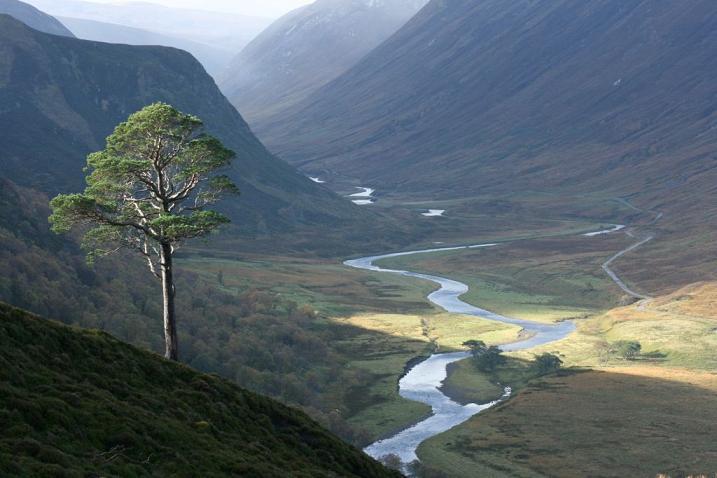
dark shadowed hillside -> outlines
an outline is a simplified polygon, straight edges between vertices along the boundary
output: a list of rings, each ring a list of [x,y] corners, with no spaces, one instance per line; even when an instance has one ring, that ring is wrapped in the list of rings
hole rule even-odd
[[[46,33],[71,37],[75,36],[62,23],[53,17],[44,13],[33,6],[17,0],[0,0],[0,14],[7,14],[35,29]]]
[[[244,390],[215,376],[201,374],[187,367],[166,361],[151,353],[138,350],[103,333],[69,328],[37,317],[0,303],[0,425],[3,431],[0,441],[0,474],[5,477],[50,476],[80,477],[93,476],[148,476],[203,477],[236,476],[269,477],[284,476],[309,477],[387,477],[398,476],[324,430],[304,414],[272,400]]]
[[[327,168],[391,191],[440,191],[447,195],[462,195],[477,189],[497,191],[575,189],[600,190],[607,187],[622,195],[642,190],[667,191],[712,174],[717,143],[717,71],[713,59],[717,53],[717,3],[710,0],[680,1],[625,0],[571,1],[434,0],[400,31],[346,73],[262,130],[262,137],[275,152],[310,171]]]
[[[293,11],[279,19],[241,51],[232,62],[220,81],[223,90],[232,102],[259,132],[263,123],[281,114],[283,110],[301,100],[345,71],[356,63],[367,53],[391,35],[423,6],[428,0],[319,0],[314,3]]]
[[[35,188],[48,194],[81,190],[86,154],[104,147],[104,138],[131,113],[154,101],[168,102],[184,112],[195,114],[204,120],[209,133],[216,135],[230,148],[237,152],[237,158],[229,173],[243,192],[241,200],[227,203],[223,206],[246,233],[260,226],[264,230],[285,230],[301,224],[333,223],[355,218],[355,207],[315,184],[267,152],[237,112],[219,91],[212,79],[189,53],[170,48],[116,45],[79,40],[40,33],[7,16],[0,16],[0,124],[3,135],[3,146],[0,156],[1,175],[23,186]]]

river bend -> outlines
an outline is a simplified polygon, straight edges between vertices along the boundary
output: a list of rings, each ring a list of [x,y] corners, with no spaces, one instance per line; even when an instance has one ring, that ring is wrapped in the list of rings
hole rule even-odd
[[[461,405],[443,394],[440,388],[447,377],[447,365],[469,357],[469,352],[454,352],[441,354],[435,354],[412,368],[399,382],[399,392],[402,397],[429,405],[434,410],[430,417],[391,437],[374,443],[366,448],[365,452],[377,459],[389,455],[397,455],[405,465],[417,460],[416,450],[421,443],[468,420],[473,416],[497,404],[500,400],[486,404],[475,404]],[[476,316],[493,321],[520,326],[528,337],[524,340],[501,346],[503,351],[514,351],[527,349],[559,340],[567,336],[575,330],[575,323],[568,321],[552,324],[545,324],[508,317],[485,310],[462,301],[460,297],[470,289],[466,284],[443,277],[402,270],[386,269],[374,264],[378,261],[395,257],[457,250],[498,247],[498,244],[480,244],[471,246],[449,247],[387,254],[348,260],[345,265],[359,269],[394,274],[426,280],[438,284],[440,288],[427,296],[428,300],[448,312]],[[511,390],[507,387],[501,400],[510,396]]]

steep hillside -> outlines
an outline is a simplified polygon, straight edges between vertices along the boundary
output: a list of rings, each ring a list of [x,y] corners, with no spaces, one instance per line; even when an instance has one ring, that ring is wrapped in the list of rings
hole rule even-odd
[[[241,200],[224,204],[226,211],[245,232],[283,230],[304,224],[336,223],[356,219],[356,207],[315,184],[267,152],[240,116],[219,91],[211,78],[190,54],[176,49],[105,44],[49,35],[31,29],[8,16],[0,16],[0,112],[0,128],[3,132],[3,147],[0,153],[0,174],[22,186],[35,188],[49,194],[79,190],[83,187],[83,169],[86,154],[104,147],[104,138],[131,113],[152,102],[165,101],[185,112],[195,114],[204,120],[208,131],[217,136],[238,155],[230,174],[243,192]]]
[[[46,33],[70,37],[75,36],[62,23],[52,16],[48,15],[29,4],[16,0],[0,0],[0,14],[7,14],[35,29]]]
[[[148,30],[111,23],[68,17],[58,17],[78,38],[95,41],[134,45],[155,45],[173,47],[187,51],[197,58],[211,75],[215,76],[225,69],[232,56],[229,52],[206,44],[171,35],[158,33]]]
[[[238,54],[220,80],[220,86],[232,102],[259,133],[263,122],[280,115],[283,110],[298,102],[354,65],[367,53],[391,35],[423,6],[428,0],[317,0],[316,2],[291,12],[275,22]]]
[[[201,371],[218,374],[250,389],[306,411],[310,416],[350,443],[365,445],[396,424],[393,420],[384,421],[378,431],[369,423],[352,420],[365,406],[356,404],[354,390],[371,388],[378,382],[388,384],[384,370],[370,371],[352,366],[352,361],[364,362],[367,353],[363,345],[366,339],[381,341],[383,336],[349,324],[327,321],[326,316],[350,314],[358,308],[397,310],[399,304],[385,294],[383,282],[364,282],[364,275],[342,269],[337,260],[273,259],[248,253],[245,240],[226,249],[215,248],[219,239],[211,239],[212,250],[203,255],[185,253],[177,260],[177,309],[179,313],[180,354],[182,361]],[[163,348],[162,303],[157,282],[148,272],[141,258],[123,254],[100,261],[90,268],[76,243],[49,232],[47,196],[0,179],[0,300],[69,325],[102,330],[127,343],[159,353]],[[408,361],[413,355],[413,346],[407,347],[403,338],[390,338]],[[377,403],[394,400],[396,388],[389,386],[387,394],[359,401]],[[272,252],[281,247],[281,239],[263,240]],[[410,311],[425,306],[417,298],[405,302]],[[325,308],[325,300],[342,306],[329,313]],[[327,247],[325,236],[317,247]],[[398,376],[402,365],[393,369]],[[363,241],[354,247],[367,247]],[[249,269],[241,266],[248,259]]]
[[[573,1],[434,0],[389,40],[370,53],[358,65],[262,129],[262,137],[273,151],[310,172],[329,169],[390,191],[440,191],[446,195],[463,195],[477,191],[572,190],[608,191],[624,195],[642,191],[669,191],[676,194],[695,189],[694,180],[713,185],[714,155],[717,150],[717,68],[712,60],[717,53],[717,3],[710,0],[680,1],[621,0]]]
[[[302,413],[240,388],[215,376],[205,375],[126,345],[103,333],[69,328],[0,304],[0,424],[3,430],[0,440],[0,475],[9,476],[206,476],[387,477],[399,475],[386,469],[324,430]]]

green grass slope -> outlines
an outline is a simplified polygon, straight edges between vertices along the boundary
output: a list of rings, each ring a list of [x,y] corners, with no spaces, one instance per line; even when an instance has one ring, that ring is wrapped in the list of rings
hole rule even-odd
[[[201,374],[185,366],[168,362],[153,354],[136,349],[100,332],[72,329],[0,303],[0,472],[0,476],[46,477],[139,476],[208,477],[216,476],[377,477],[398,476],[324,430],[304,414],[264,397],[251,393],[215,376]]]

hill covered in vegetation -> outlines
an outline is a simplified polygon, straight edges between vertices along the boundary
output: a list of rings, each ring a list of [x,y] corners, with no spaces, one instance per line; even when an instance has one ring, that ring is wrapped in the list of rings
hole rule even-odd
[[[0,15],[0,66],[0,127],[3,131],[3,148],[0,152],[0,176],[27,187],[49,194],[78,191],[83,188],[83,168],[88,153],[102,149],[106,138],[120,122],[125,121],[129,115],[147,105],[159,101],[169,103],[184,113],[196,115],[203,120],[207,131],[238,154],[228,173],[244,195],[239,201],[228,202],[222,206],[235,223],[241,223],[243,233],[281,231],[302,225],[348,223],[362,212],[348,201],[339,198],[302,175],[267,151],[196,59],[184,51],[166,47],[117,45],[51,35],[34,30],[10,16]]]
[[[168,362],[155,355],[125,344],[104,333],[69,328],[0,303],[0,425],[3,431],[0,441],[0,476],[54,476],[73,477],[96,476],[251,476],[257,477],[296,476],[388,477],[398,476],[324,430],[304,414],[269,399],[244,390],[218,377],[199,373],[188,367]]]
[[[192,254],[178,260],[177,280],[181,361],[201,371],[218,374],[251,390],[300,408],[342,438],[361,446],[373,438],[359,423],[349,424],[348,419],[358,411],[349,406],[354,390],[368,387],[380,377],[348,364],[365,356],[365,350],[347,347],[346,343],[366,334],[362,329],[334,324],[309,305],[314,300],[298,296],[283,296],[267,287],[267,283],[239,272],[235,278],[231,263]],[[72,326],[103,330],[132,345],[158,352],[163,349],[162,308],[157,281],[146,271],[142,260],[124,255],[99,261],[92,267],[88,266],[77,244],[48,231],[48,202],[42,194],[0,179],[0,300],[40,315]],[[356,291],[350,284],[347,293],[360,294],[366,303],[389,306],[380,296],[380,282]],[[269,275],[273,284],[286,284]],[[196,267],[196,261],[206,266]]]

